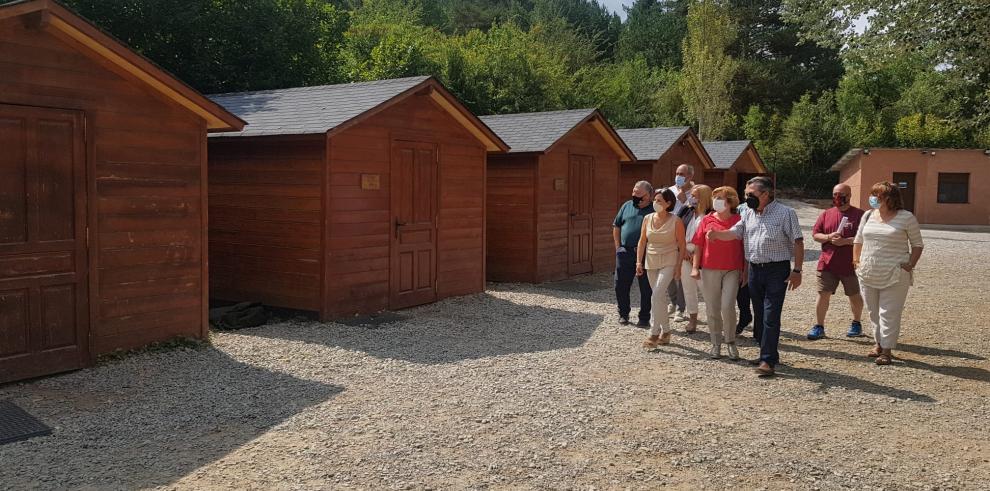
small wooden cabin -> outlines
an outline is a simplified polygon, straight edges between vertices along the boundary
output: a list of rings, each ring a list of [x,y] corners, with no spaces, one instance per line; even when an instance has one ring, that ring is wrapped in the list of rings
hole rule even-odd
[[[757,176],[771,175],[752,143],[748,139],[739,141],[704,141],[704,146],[715,165],[716,169],[708,173],[704,182],[713,188],[721,186],[733,186],[737,189],[741,196],[748,180]]]
[[[243,122],[52,0],[30,0],[0,5],[0,383],[85,367],[98,355],[179,336],[202,337],[207,333],[206,187],[207,131],[241,130]]]
[[[635,161],[621,164],[618,191],[618,201],[620,205],[630,199],[631,192],[635,183],[641,180],[648,180],[656,189],[673,185],[676,169],[683,164],[691,165],[695,171],[694,182],[703,183],[711,171],[715,170],[715,166],[693,129],[689,127],[659,127],[655,128],[621,129],[617,130],[618,134],[632,150],[636,157]]]
[[[319,312],[321,319],[415,306],[451,296],[483,292],[485,284],[485,177],[487,152],[506,151],[506,144],[431,76],[370,82],[218,95],[213,99],[249,122],[247,129],[210,138],[211,292],[214,300],[259,301],[272,306]]]
[[[566,111],[488,116],[480,118],[512,147],[508,154],[489,155],[487,192],[488,198],[487,218],[488,246],[487,264],[490,281],[540,282],[561,279],[580,274],[614,269],[614,251],[611,228],[616,211],[615,201],[620,162],[634,160],[633,154],[600,112],[596,108]]]

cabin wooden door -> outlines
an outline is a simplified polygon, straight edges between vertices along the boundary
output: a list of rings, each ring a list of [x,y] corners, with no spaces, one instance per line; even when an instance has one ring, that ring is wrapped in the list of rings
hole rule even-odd
[[[568,186],[568,207],[569,211],[568,230],[568,275],[574,275],[592,272],[593,224],[592,216],[593,178],[593,157],[578,155],[570,155]]]
[[[904,208],[914,214],[915,208],[915,199],[916,173],[893,173],[893,184],[899,188],[903,202]]]
[[[87,213],[85,152],[82,114],[74,111],[0,105],[0,383],[81,368],[88,363]]]
[[[390,309],[398,309],[432,302],[436,300],[438,185],[438,153],[436,145],[432,143],[404,141],[394,141],[391,148],[391,187],[392,235],[390,269]]]

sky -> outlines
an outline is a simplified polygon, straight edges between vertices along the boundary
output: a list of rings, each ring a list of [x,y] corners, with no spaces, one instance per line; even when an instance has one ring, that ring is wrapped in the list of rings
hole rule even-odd
[[[598,0],[602,3],[608,8],[618,13],[624,21],[626,16],[622,5],[631,5],[633,2],[633,0]]]

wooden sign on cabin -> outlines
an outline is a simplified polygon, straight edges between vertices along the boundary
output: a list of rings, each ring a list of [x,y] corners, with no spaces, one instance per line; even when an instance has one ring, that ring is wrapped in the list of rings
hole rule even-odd
[[[361,190],[380,190],[380,174],[361,174]]]

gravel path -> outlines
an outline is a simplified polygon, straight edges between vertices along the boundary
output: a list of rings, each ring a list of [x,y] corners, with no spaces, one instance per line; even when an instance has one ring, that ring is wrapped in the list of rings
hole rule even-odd
[[[409,319],[376,329],[293,321],[213,336],[213,347],[144,354],[75,373],[0,388],[0,398],[10,398],[54,427],[54,435],[0,447],[0,489],[130,488],[203,489],[449,488],[652,489],[662,486],[683,489],[990,489],[990,343],[986,337],[990,233],[925,231],[926,249],[908,304],[899,357],[891,367],[876,367],[865,356],[871,340],[836,337],[810,343],[803,336],[813,320],[814,278],[786,298],[781,366],[776,379],[758,379],[747,364],[707,360],[707,332],[688,336],[679,331],[670,346],[649,354],[638,348],[645,331],[616,325],[609,274],[580,280],[603,288],[581,294],[530,285],[492,285],[489,292],[402,312]],[[849,321],[845,298],[836,298],[829,316],[830,335],[840,335]],[[817,210],[803,206],[801,223],[810,228]],[[743,342],[743,357],[756,357],[756,346]],[[805,269],[812,272],[816,251],[809,251]]]

